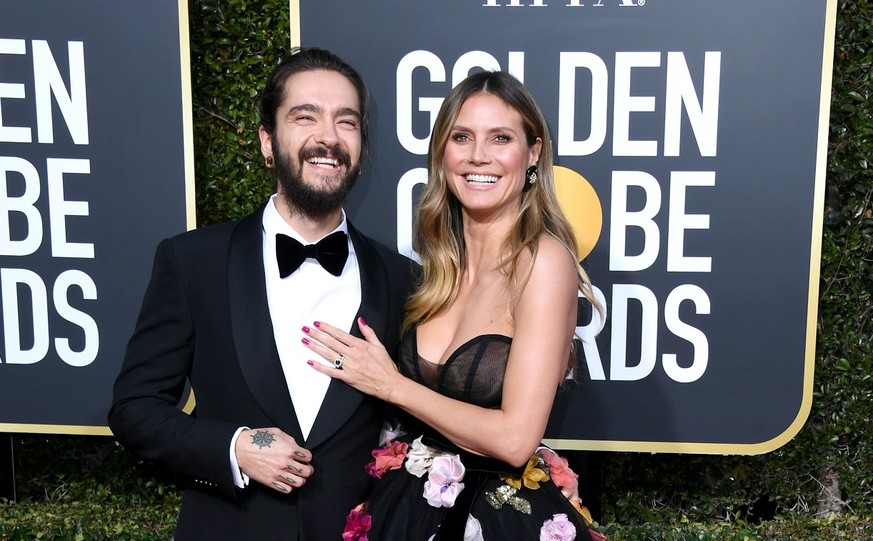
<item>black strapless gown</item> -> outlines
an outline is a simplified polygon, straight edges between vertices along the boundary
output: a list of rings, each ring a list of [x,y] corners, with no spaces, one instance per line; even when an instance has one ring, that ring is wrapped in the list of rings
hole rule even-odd
[[[367,533],[368,541],[472,541],[539,540],[544,523],[565,533],[575,528],[575,540],[591,540],[582,517],[550,478],[538,483],[538,488],[532,489],[520,483],[518,490],[510,486],[501,476],[522,479],[525,468],[516,468],[502,462],[461,451],[433,429],[409,415],[400,414],[405,434],[396,440],[410,444],[421,436],[416,448],[422,443],[437,454],[457,456],[466,470],[461,481],[464,485],[451,507],[435,507],[424,497],[429,474],[415,475],[404,466],[384,472],[363,508],[371,516],[371,528]],[[398,362],[401,372],[408,377],[444,395],[486,408],[498,408],[502,402],[502,386],[512,338],[500,335],[483,335],[474,338],[457,349],[443,365],[432,364],[418,355],[414,328],[402,340]],[[565,535],[545,538],[566,541],[574,538]],[[429,488],[432,500],[436,484],[433,480]],[[407,463],[413,454],[407,454]],[[358,539],[351,535],[346,539]]]

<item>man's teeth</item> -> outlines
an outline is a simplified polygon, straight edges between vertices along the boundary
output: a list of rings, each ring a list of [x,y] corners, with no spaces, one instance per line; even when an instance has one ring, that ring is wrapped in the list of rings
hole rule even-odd
[[[307,160],[309,163],[317,165],[329,165],[334,167],[338,167],[338,160],[329,158],[315,157]]]
[[[483,175],[471,174],[466,176],[465,178],[468,183],[479,183],[492,184],[497,182],[498,178],[497,176]]]

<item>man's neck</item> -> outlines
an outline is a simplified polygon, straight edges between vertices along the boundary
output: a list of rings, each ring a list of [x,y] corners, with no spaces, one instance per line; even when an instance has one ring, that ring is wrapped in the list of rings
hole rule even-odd
[[[339,208],[325,215],[316,217],[305,215],[297,209],[290,205],[281,197],[276,197],[275,202],[277,210],[282,218],[305,240],[309,242],[313,242],[320,239],[337,228],[342,223],[342,210]]]

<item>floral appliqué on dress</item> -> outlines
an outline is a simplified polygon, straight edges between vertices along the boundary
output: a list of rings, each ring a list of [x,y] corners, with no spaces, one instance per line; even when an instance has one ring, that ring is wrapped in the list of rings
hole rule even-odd
[[[420,478],[427,474],[422,495],[431,506],[449,508],[453,506],[458,495],[464,488],[463,479],[466,471],[459,455],[442,452],[425,445],[420,437],[410,445],[390,440],[372,452],[374,460],[365,466],[365,472],[379,480],[388,471],[404,466],[408,473]],[[567,460],[548,448],[541,448],[529,460],[521,478],[503,475],[499,476],[506,484],[491,492],[485,493],[486,501],[497,510],[507,505],[520,512],[531,514],[530,502],[516,495],[523,487],[532,490],[538,490],[541,484],[551,479],[562,491],[584,518],[586,525],[592,524],[591,516],[587,509],[580,504],[576,496],[579,476],[570,469]],[[573,541],[576,537],[576,529],[565,513],[559,513],[544,522],[540,531],[540,541]],[[367,535],[371,528],[371,516],[367,513],[365,504],[360,504],[349,513],[342,541],[368,541]],[[475,518],[470,516],[468,520],[466,538],[484,541],[480,529]],[[595,531],[600,539],[605,539]]]

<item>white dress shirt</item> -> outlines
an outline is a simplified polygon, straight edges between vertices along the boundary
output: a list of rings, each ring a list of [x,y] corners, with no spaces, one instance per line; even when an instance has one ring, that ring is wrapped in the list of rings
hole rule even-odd
[[[308,437],[332,378],[313,370],[306,361],[328,362],[302,344],[302,326],[312,327],[314,321],[324,321],[344,330],[350,330],[361,303],[361,285],[360,274],[354,247],[349,239],[349,257],[340,276],[334,276],[328,272],[314,259],[306,259],[297,270],[285,278],[280,278],[276,255],[275,236],[280,233],[287,235],[304,244],[309,244],[281,216],[275,208],[275,194],[266,206],[263,216],[264,267],[268,302],[274,335],[288,388],[304,438]],[[344,211],[341,223],[334,231],[349,232]]]
[[[332,365],[302,344],[302,326],[313,328],[314,321],[323,321],[342,329],[350,330],[361,303],[361,284],[360,273],[354,246],[349,238],[349,256],[340,276],[329,274],[315,259],[306,259],[298,269],[285,278],[280,278],[276,254],[276,235],[280,233],[291,237],[304,244],[309,244],[281,216],[275,206],[275,193],[265,207],[262,220],[263,232],[263,265],[266,281],[267,298],[275,340],[288,389],[303,436],[307,438],[324,400],[331,378],[316,371],[307,364],[308,359]],[[230,455],[235,484],[241,488],[248,484],[249,478],[239,470],[235,452],[235,443],[241,431],[250,427],[241,427],[231,440]],[[334,231],[349,232],[344,210],[341,223]]]

